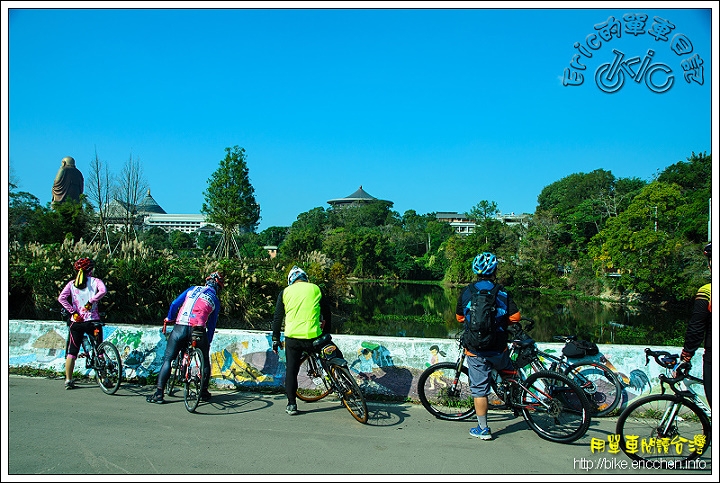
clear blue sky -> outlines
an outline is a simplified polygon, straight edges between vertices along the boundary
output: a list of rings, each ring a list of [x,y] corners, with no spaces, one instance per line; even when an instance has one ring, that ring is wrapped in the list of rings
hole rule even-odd
[[[91,9],[117,3],[84,2],[78,3],[3,2],[4,62],[6,136],[4,162],[20,190],[35,194],[43,205],[50,202],[53,179],[64,156],[72,156],[87,179],[95,152],[117,174],[130,156],[139,160],[154,199],[169,213],[200,213],[209,176],[217,169],[227,147],[238,145],[246,149],[249,176],[262,212],[259,229],[293,224],[297,215],[363,188],[372,196],[392,201],[397,212],[468,211],[481,200],[495,201],[502,212],[534,213],[539,193],[546,186],[573,173],[608,170],[618,177],[637,177],[648,181],[667,166],[687,159],[693,152],[711,154],[717,128],[716,66],[718,17],[716,2],[686,2],[687,9],[630,8],[619,3],[592,9],[445,9],[440,6],[473,7],[480,3],[431,3],[432,9],[316,8],[328,6],[368,6],[361,3],[299,3],[305,8],[201,9],[165,9],[166,3],[141,2],[158,9]],[[600,91],[594,72],[614,59],[613,49],[642,60],[650,48],[655,52],[648,67],[663,63],[671,72],[654,69],[651,84],[659,90],[670,75],[675,81],[670,89],[658,94],[626,73],[622,88],[612,94]],[[582,85],[563,86],[563,71],[572,64],[575,42],[582,42],[612,16],[622,30],[579,61],[586,66]],[[682,62],[691,68],[692,58],[702,60],[703,84],[685,80]],[[624,14],[647,14],[642,34],[630,33]],[[650,35],[656,17],[673,25],[665,42]],[[670,46],[676,33],[692,43],[693,52],[677,55]],[[198,6],[234,6],[238,3],[189,3]],[[287,6],[282,3],[255,6]]]

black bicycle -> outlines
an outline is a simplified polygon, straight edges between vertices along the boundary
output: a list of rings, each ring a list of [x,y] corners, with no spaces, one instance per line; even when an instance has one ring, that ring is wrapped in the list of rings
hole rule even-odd
[[[566,375],[559,372],[543,370],[528,374],[523,368],[539,357],[535,341],[531,339],[514,339],[510,345],[510,355],[516,370],[504,373],[493,370],[491,380],[492,394],[487,397],[490,409],[509,408],[516,415],[521,414],[530,428],[543,439],[560,443],[571,443],[584,436],[590,425],[592,412],[588,401],[582,389]],[[469,384],[468,370],[465,364],[465,355],[461,342],[462,337],[460,332],[456,337],[459,349],[457,362],[441,362],[428,367],[420,376],[417,389],[420,400],[425,409],[439,419],[448,420],[462,420],[471,418],[475,415],[474,403]]]
[[[691,367],[690,363],[679,363],[679,355],[663,351],[656,351],[646,348],[646,366],[651,357],[668,372],[659,376],[662,392],[658,394],[652,394],[635,399],[621,412],[616,425],[616,433],[619,437],[619,448],[631,459],[644,462],[645,467],[669,469],[691,469],[691,462],[701,456],[709,447],[711,440],[711,427],[710,410],[696,393],[692,386],[702,384],[702,380],[689,374]],[[664,392],[667,385],[673,393]]]
[[[306,402],[314,402],[322,399],[334,391],[345,407],[358,422],[366,423],[368,419],[368,411],[364,394],[351,374],[346,360],[338,356],[337,349],[329,333],[313,341],[313,351],[304,353],[301,359],[300,369],[298,377],[298,388],[296,392],[297,397]]]
[[[201,399],[202,387],[202,379],[205,372],[205,361],[201,350],[198,346],[199,342],[204,335],[203,332],[193,330],[190,340],[186,346],[182,347],[175,359],[172,361],[170,375],[165,385],[165,393],[172,397],[176,387],[183,385],[183,391],[184,403],[187,410],[192,413],[196,410]],[[163,328],[163,333],[167,333],[165,324]]]
[[[533,371],[547,370],[559,372],[568,376],[582,388],[590,404],[593,417],[603,417],[608,415],[617,408],[621,400],[622,394],[622,384],[613,371],[601,362],[585,361],[573,363],[568,360],[564,353],[559,356],[543,351],[537,350],[537,357],[532,359],[530,363]],[[527,332],[531,330],[534,325],[533,319],[523,318],[528,324],[524,327],[518,328],[524,332],[518,337],[525,338],[530,338]],[[571,341],[578,339],[573,335],[563,335],[561,336],[554,336],[554,340],[563,341],[566,345]]]
[[[84,334],[78,355],[78,359],[85,359],[85,368],[94,371],[96,380],[103,392],[109,395],[115,394],[121,385],[123,369],[119,351],[112,342],[106,340],[98,344],[98,339],[101,329],[105,324],[99,321],[95,321],[93,334]],[[63,307],[60,312],[63,319],[69,326],[70,323],[70,315]]]

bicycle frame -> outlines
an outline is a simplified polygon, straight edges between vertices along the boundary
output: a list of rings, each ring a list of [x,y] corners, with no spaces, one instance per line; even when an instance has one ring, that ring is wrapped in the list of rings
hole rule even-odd
[[[518,338],[511,343],[510,351],[516,370],[491,371],[490,385],[500,403],[496,403],[492,394],[488,395],[488,404],[491,409],[510,408],[516,416],[521,413],[530,428],[542,438],[553,442],[568,443],[575,441],[586,433],[590,423],[590,405],[582,389],[565,374],[544,370],[539,364],[535,342],[529,338]],[[418,395],[424,408],[437,418],[445,420],[464,420],[475,416],[474,399],[470,385],[466,356],[458,333],[459,356],[455,362],[438,362],[425,369],[418,379]],[[527,372],[520,366],[531,365],[540,369]]]
[[[181,385],[184,387],[183,396],[186,409],[190,412],[195,412],[199,404],[204,381],[206,374],[205,360],[202,352],[198,345],[200,339],[206,335],[202,332],[197,332],[193,331],[186,345],[181,345],[176,357],[171,363],[170,373],[165,385],[165,391],[169,396],[173,395],[176,386]],[[168,339],[167,326],[167,321],[164,321],[162,332]]]
[[[678,362],[681,356],[664,351],[656,351],[646,348],[646,365],[651,357],[670,374],[660,374],[658,378],[661,386],[661,392],[634,399],[621,413],[616,424],[616,433],[619,437],[619,447],[629,457],[634,460],[652,463],[654,468],[680,468],[686,463],[701,457],[703,450],[711,444],[711,419],[710,410],[691,386],[703,381],[689,374],[691,366],[688,362]],[[674,446],[674,451],[655,451],[652,443],[657,441],[667,442]],[[638,451],[638,441],[640,437],[643,443],[650,441],[649,445],[640,447],[646,451]],[[666,394],[666,386],[670,387],[672,394]]]
[[[327,396],[330,392],[334,392],[346,408],[359,423],[366,423],[368,419],[367,405],[362,391],[353,377],[350,373],[347,361],[336,354],[337,347],[331,341],[331,337],[327,335],[320,339],[311,351],[306,351],[301,360],[301,367],[304,367],[302,375],[298,373],[298,380],[303,376],[311,381],[312,388],[308,386],[304,390],[299,383],[296,393],[297,397],[306,402],[315,402]]]
[[[78,352],[78,358],[85,358],[85,367],[95,372],[96,379],[100,387],[106,394],[110,395],[115,394],[121,385],[123,370],[119,352],[115,346],[109,341],[105,341],[98,343],[98,336],[101,328],[104,324],[100,322],[95,322],[93,334],[84,334],[80,348],[82,352]]]

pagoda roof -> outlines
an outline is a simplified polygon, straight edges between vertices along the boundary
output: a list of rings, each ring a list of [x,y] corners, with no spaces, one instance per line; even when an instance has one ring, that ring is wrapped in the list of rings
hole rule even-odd
[[[344,198],[340,198],[328,200],[327,203],[332,205],[339,204],[347,204],[355,202],[383,201],[386,200],[379,200],[366,192],[361,185],[358,190]]]
[[[137,209],[138,214],[147,214],[151,213],[162,214],[166,214],[166,212],[154,199],[151,195],[149,189],[148,189],[146,197],[138,204]]]

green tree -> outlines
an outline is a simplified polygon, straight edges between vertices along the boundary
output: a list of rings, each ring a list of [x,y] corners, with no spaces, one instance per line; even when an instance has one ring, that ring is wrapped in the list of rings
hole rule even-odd
[[[17,187],[14,183],[10,183],[9,188],[8,223],[8,237],[9,241],[16,241],[22,244],[35,241],[32,234],[34,224],[39,214],[43,213],[43,209],[40,204],[38,198],[30,193],[22,191],[15,191]]]
[[[170,246],[168,239],[168,233],[162,228],[155,226],[140,233],[138,236],[139,241],[142,241],[144,245],[158,251],[169,248]]]
[[[392,203],[380,200],[372,201],[330,210],[332,223],[336,226],[343,226],[349,229],[360,228],[370,228],[383,226],[397,221],[395,214],[391,209]]]
[[[288,233],[289,227],[272,226],[262,231],[259,235],[258,241],[264,246],[274,246],[279,247],[284,240]]]
[[[681,161],[668,167],[658,176],[657,181],[677,184],[686,198],[690,209],[687,217],[681,221],[680,231],[690,240],[695,243],[706,241],[711,237],[708,232],[709,208],[709,201],[711,197],[712,183],[712,171],[711,156],[705,153],[700,154],[692,153],[685,163]]]
[[[208,181],[208,188],[204,193],[205,199],[201,212],[207,215],[207,221],[221,227],[223,231],[223,237],[218,250],[224,258],[229,258],[234,246],[236,254],[240,257],[239,250],[235,237],[239,229],[250,232],[254,232],[260,219],[260,208],[255,199],[254,189],[249,180],[249,170],[247,166],[244,148],[236,146],[232,148],[225,148],[226,156],[220,163],[220,167],[216,170]]]
[[[210,251],[214,250],[218,245],[222,239],[221,235],[209,233],[205,231],[200,231],[197,235],[196,240],[196,244],[197,248],[203,252]]]
[[[650,299],[664,299],[685,292],[687,281],[682,279],[683,267],[695,263],[686,257],[690,251],[686,250],[688,242],[679,229],[683,220],[691,213],[679,185],[655,181],[646,186],[623,213],[607,222],[606,226],[591,242],[589,250],[600,277],[609,272],[619,274],[621,285]]]
[[[329,218],[328,213],[323,207],[316,207],[306,212],[299,214],[296,220],[290,227],[281,245],[279,245],[279,253],[285,258],[296,258],[302,254],[322,250],[324,234],[329,227]]]
[[[189,234],[179,230],[172,230],[168,235],[168,242],[170,246],[176,253],[181,251],[188,250],[195,248],[195,239]]]

